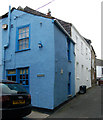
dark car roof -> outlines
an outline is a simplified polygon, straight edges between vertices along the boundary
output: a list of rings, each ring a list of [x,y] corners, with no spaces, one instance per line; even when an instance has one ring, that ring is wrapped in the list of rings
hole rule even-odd
[[[18,84],[16,82],[9,80],[0,80],[0,83],[7,83],[10,84],[8,83],[13,84]]]

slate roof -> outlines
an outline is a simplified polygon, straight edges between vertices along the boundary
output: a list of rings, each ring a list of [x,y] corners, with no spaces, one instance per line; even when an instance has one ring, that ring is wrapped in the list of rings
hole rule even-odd
[[[71,28],[72,24],[59,19],[57,19],[59,22],[69,34],[71,37]]]
[[[72,24],[59,19],[51,16],[47,16],[47,15],[38,11],[32,9],[26,6],[24,9],[24,13],[25,12],[39,16],[40,16],[52,19],[57,19],[59,22],[70,35],[71,35],[71,26]]]
[[[96,66],[103,66],[103,60],[99,59],[96,59]]]
[[[91,40],[88,39],[83,37],[89,45],[91,44]]]

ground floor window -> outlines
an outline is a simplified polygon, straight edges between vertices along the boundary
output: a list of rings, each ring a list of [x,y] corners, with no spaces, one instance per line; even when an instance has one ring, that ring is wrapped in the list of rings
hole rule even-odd
[[[15,81],[16,82],[21,84],[25,87],[28,92],[29,90],[29,68],[16,68],[18,69],[11,70],[7,70],[7,80]]]
[[[24,85],[29,85],[28,72],[28,68],[22,68],[24,69],[19,69],[19,75],[20,83]]]
[[[8,70],[7,73],[7,80],[17,81],[16,80],[16,70]]]

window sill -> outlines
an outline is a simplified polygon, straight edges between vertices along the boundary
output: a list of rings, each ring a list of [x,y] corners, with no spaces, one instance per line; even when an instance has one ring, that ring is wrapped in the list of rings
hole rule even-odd
[[[15,51],[15,53],[26,51],[31,50],[29,47],[28,49],[20,50]]]

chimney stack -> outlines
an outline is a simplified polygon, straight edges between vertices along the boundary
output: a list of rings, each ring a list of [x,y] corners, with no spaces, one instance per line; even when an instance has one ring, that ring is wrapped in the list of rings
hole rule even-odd
[[[49,16],[51,16],[51,12],[49,8],[48,11],[47,16],[51,17]]]

